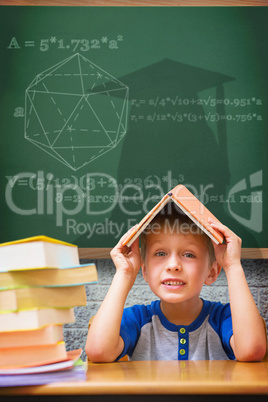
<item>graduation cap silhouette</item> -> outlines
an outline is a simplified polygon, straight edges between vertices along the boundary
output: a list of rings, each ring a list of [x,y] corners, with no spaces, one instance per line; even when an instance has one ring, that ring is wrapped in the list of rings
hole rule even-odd
[[[176,143],[178,139],[187,136],[183,132],[187,126],[191,125],[191,136],[188,131],[188,141],[185,140],[191,148],[198,146],[200,134],[204,127],[208,127],[209,120],[215,123],[217,131],[217,143],[215,143],[215,136],[207,132],[207,141],[210,149],[216,151],[215,147],[219,149],[222,156],[222,163],[227,164],[227,141],[226,122],[222,118],[216,123],[218,116],[225,116],[224,95],[224,85],[235,78],[219,73],[167,59],[158,62],[123,76],[118,79],[129,87],[132,107],[130,109],[129,131],[125,140],[127,146],[128,140],[136,139],[141,135],[144,146],[146,141],[152,139],[157,133],[157,140],[160,141],[162,128],[169,130],[162,134],[164,142],[172,140]],[[209,115],[205,115],[204,106],[212,101],[210,98],[200,99],[197,93],[210,88],[215,88],[215,98],[217,102]],[[135,123],[140,123],[137,132],[133,135]],[[113,96],[121,96],[120,92],[114,91]],[[146,135],[141,133],[146,125]],[[171,137],[176,132],[177,137]],[[106,89],[109,90],[109,82]]]
[[[134,98],[142,96],[150,96],[153,94],[163,96],[167,95],[182,94],[188,97],[193,96],[197,96],[198,92],[214,87],[218,88],[228,82],[234,80],[234,78],[220,73],[211,71],[201,68],[168,59],[165,59],[158,62],[118,78],[122,82],[129,87],[131,92],[130,97]],[[109,90],[109,83],[107,87]]]
[[[131,100],[128,132],[124,139],[123,151],[121,155],[121,170],[123,176],[131,178],[138,174],[145,177],[149,174],[160,174],[168,169],[183,175],[189,184],[193,184],[218,181],[219,177],[215,165],[220,166],[221,172],[225,172],[225,181],[229,178],[227,151],[227,140],[226,123],[223,118],[217,122],[217,115],[224,116],[224,84],[235,79],[226,75],[167,59],[158,62],[126,75],[118,79],[129,87]],[[199,98],[198,93],[209,88],[215,88],[214,97],[220,101],[209,109],[211,113],[206,115],[204,106],[211,101],[208,96],[205,100]],[[209,125],[209,118],[215,126],[214,133]],[[139,157],[139,163],[134,161]]]
[[[213,131],[208,120],[217,114],[224,116],[226,112],[224,102],[220,103],[224,98],[224,85],[235,78],[223,74],[168,59],[164,59],[154,64],[145,67],[118,78],[122,82],[129,87],[130,100],[128,130],[123,143],[118,172],[118,184],[123,183],[126,178],[133,179],[137,178],[143,180],[149,176],[158,177],[164,187],[164,180],[168,170],[174,179],[179,177],[183,179],[182,183],[191,185],[199,190],[201,184],[214,186],[214,192],[223,194],[228,183],[230,174],[228,165],[226,121],[224,119],[210,123],[213,125]],[[210,108],[210,116],[206,114],[208,110],[203,99],[199,98],[199,92],[210,89],[213,96],[220,101]],[[204,101],[209,102],[208,96]],[[162,190],[169,191],[168,187]],[[135,205],[133,209],[138,209]]]
[[[229,180],[230,174],[228,165],[226,120],[222,118],[217,120],[217,116],[225,116],[224,93],[224,85],[236,79],[220,73],[167,59],[158,62],[117,78],[128,87],[130,99],[128,129],[123,141],[117,176],[118,184],[122,185],[125,181],[140,183],[144,201],[155,194],[153,188],[145,188],[146,179],[150,178],[163,189],[163,193],[169,191],[167,173],[172,177],[171,187],[181,183],[198,192],[201,186],[210,186],[210,193],[216,197],[225,193]],[[133,212],[139,210],[136,200],[127,202],[126,208],[129,212],[129,216],[122,212],[120,205],[112,210],[111,220],[119,223],[125,223],[129,217],[140,219],[144,211],[138,216]],[[217,203],[207,204],[211,212],[216,214],[215,208]],[[147,203],[148,211],[157,201],[153,198],[151,204]],[[199,92],[211,89],[203,97],[199,97]],[[223,208],[221,208],[222,214],[217,218],[225,220]],[[212,98],[219,100],[213,105],[209,104]],[[121,96],[115,90],[113,96]]]

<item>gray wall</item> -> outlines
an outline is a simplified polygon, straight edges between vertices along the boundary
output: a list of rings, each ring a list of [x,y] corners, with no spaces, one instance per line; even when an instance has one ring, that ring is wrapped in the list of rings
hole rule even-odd
[[[89,319],[96,313],[109,288],[115,271],[114,263],[109,259],[103,260],[81,260],[81,263],[95,262],[97,268],[99,279],[97,284],[86,285],[87,297],[87,306],[75,308],[76,322],[64,326],[64,333],[67,350],[79,348],[84,348],[87,335],[87,331]],[[249,286],[256,303],[262,316],[266,321],[268,327],[268,260],[256,259],[258,260],[241,260]],[[134,304],[146,304],[156,298],[143,279],[141,272],[139,272],[134,286],[128,296],[126,306],[130,306]],[[201,296],[206,299],[225,303],[229,301],[227,284],[224,271],[222,271],[216,282],[210,286],[205,285],[202,291]],[[81,358],[86,359],[84,351]]]

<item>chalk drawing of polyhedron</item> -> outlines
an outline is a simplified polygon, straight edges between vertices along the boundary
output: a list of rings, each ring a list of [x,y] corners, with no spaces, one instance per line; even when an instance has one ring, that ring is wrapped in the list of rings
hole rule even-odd
[[[116,147],[127,131],[127,115],[129,90],[127,86],[78,53],[77,53],[37,75],[26,90],[25,97],[25,126],[24,135],[26,139],[70,168],[75,171],[90,163]]]

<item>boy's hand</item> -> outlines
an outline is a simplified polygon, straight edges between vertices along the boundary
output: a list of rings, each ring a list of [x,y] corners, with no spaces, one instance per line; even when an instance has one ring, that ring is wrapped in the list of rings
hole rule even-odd
[[[114,276],[110,287],[90,327],[85,349],[89,359],[95,362],[112,362],[121,354],[124,348],[124,342],[120,334],[120,329],[124,307],[128,294],[134,283],[138,272],[141,266],[141,258],[139,250],[139,240],[137,239],[130,248],[121,244],[129,232],[123,236],[111,252],[111,256],[116,267],[116,272]]]
[[[266,344],[267,340],[262,319],[258,311],[257,307],[249,289],[240,259],[241,259],[241,239],[228,228],[220,223],[210,219],[209,222],[213,228],[222,233],[225,238],[225,243],[217,245],[213,242],[217,263],[221,265],[225,271],[228,287],[231,311],[233,334],[230,339],[230,345],[232,348],[237,361],[259,361],[263,359],[266,351]]]
[[[136,227],[133,227],[120,239],[118,243],[113,249],[110,254],[113,261],[116,267],[117,272],[120,272],[124,274],[134,283],[139,270],[141,266],[141,257],[139,249],[139,239],[137,238],[130,247],[126,246],[122,244],[124,240],[131,232]]]
[[[225,243],[216,245],[214,242],[212,242],[214,247],[215,255],[217,261],[226,272],[230,267],[241,263],[241,246],[242,242],[240,238],[226,226],[209,218],[209,222],[212,227],[224,235],[225,239]]]

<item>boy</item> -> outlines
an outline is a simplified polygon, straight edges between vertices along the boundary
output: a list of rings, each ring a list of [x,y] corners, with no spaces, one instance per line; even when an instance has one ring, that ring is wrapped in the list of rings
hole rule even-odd
[[[240,261],[241,241],[234,233],[222,224],[210,221],[211,226],[225,236],[225,244],[215,245],[187,216],[178,213],[174,204],[171,214],[167,207],[158,214],[141,235],[141,255],[139,249],[139,239],[135,241],[130,248],[122,245],[125,235],[110,253],[116,268],[116,272],[109,290],[90,328],[86,345],[86,352],[90,360],[97,362],[111,362],[117,360],[127,354],[131,360],[207,360],[236,359],[242,361],[259,361],[264,357],[266,350],[266,337],[263,323],[248,287]],[[160,300],[152,302],[150,306],[138,305],[124,309],[124,305],[128,294],[134,283],[140,266],[145,280]],[[203,300],[199,296],[204,283],[209,285],[217,280],[221,267],[225,270],[229,290],[230,304],[224,305]]]

